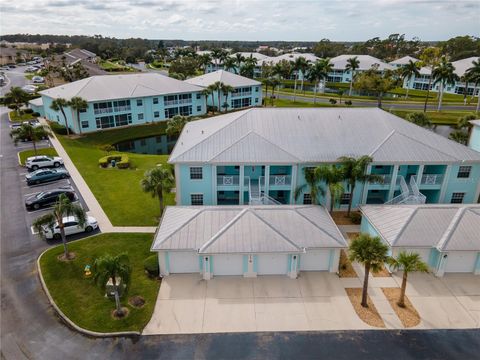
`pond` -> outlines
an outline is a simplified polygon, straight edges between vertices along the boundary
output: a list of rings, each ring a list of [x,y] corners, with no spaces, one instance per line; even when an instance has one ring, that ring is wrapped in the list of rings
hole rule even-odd
[[[169,155],[173,149],[178,138],[179,137],[172,137],[165,135],[160,135],[158,136],[148,137],[128,140],[114,144],[117,151],[143,154],[164,155]]]

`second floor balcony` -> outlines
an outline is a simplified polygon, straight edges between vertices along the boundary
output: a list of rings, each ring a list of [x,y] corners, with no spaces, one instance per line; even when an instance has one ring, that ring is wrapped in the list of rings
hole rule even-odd
[[[248,92],[232,92],[231,95],[232,98],[240,97],[251,96],[252,94],[252,92],[250,91]]]
[[[217,175],[217,186],[239,186],[239,176],[237,175]]]
[[[444,175],[442,174],[423,174],[419,183],[419,185],[442,185],[444,179]]]

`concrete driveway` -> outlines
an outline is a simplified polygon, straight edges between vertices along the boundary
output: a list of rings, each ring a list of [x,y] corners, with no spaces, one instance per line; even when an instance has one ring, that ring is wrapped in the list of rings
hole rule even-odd
[[[198,274],[171,275],[163,280],[152,319],[144,329],[144,334],[204,333],[227,332],[282,331],[361,329],[371,328],[359,319],[352,306],[337,275],[319,272],[304,272],[299,278],[294,280],[284,276],[262,276],[255,278],[244,278],[236,276],[216,277],[209,281],[204,281]]]

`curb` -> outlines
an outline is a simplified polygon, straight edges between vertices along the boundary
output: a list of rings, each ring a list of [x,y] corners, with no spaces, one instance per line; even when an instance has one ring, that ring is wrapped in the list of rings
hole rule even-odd
[[[53,248],[48,248],[41,253],[37,259],[37,269],[41,284],[50,304],[54,309],[59,317],[65,322],[67,326],[78,332],[91,337],[99,337],[103,338],[112,337],[127,337],[140,336],[142,333],[135,331],[130,331],[118,332],[104,333],[92,331],[85,329],[81,327],[76,324],[65,315],[57,305],[50,294],[43,277],[40,264],[40,260],[44,254]],[[78,241],[85,240],[91,237],[86,238],[77,240]]]
[[[19,166],[24,167],[26,166],[21,163],[20,152],[22,151],[20,151],[18,152],[17,153],[18,162]]]

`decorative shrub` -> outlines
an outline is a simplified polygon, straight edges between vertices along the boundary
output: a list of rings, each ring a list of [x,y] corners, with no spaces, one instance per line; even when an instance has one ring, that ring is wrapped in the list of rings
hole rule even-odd
[[[40,117],[42,115],[38,112],[34,112],[33,111],[32,116],[36,117]]]
[[[33,113],[33,109],[29,108],[25,109],[23,111],[24,114],[31,114]]]
[[[352,105],[352,101],[350,100],[348,100],[344,102],[345,104],[351,106]]]
[[[151,276],[159,276],[159,270],[158,255],[156,254],[150,256],[144,260],[144,268],[148,273]]]
[[[333,105],[335,105],[337,102],[335,99],[331,98],[330,97],[329,102]]]
[[[350,220],[355,224],[360,224],[361,222],[362,217],[360,213],[354,212],[353,211],[350,215]]]
[[[110,155],[103,157],[99,159],[99,165],[104,168],[108,167],[112,160],[115,160],[116,164],[116,166],[120,169],[125,169],[129,167],[129,159],[127,155],[125,154],[113,154],[115,155]]]
[[[66,127],[56,122],[50,122],[50,126],[53,132],[59,135],[66,135],[67,133]]]

